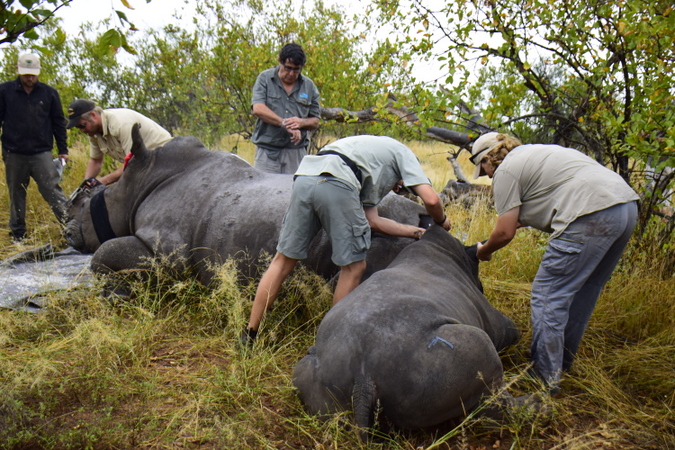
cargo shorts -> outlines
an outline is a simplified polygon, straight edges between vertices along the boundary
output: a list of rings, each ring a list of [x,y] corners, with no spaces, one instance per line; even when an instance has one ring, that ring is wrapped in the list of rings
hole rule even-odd
[[[287,257],[300,260],[306,258],[310,242],[323,226],[330,239],[332,247],[332,262],[341,267],[366,259],[366,253],[371,244],[370,228],[356,188],[347,182],[327,174],[316,176],[297,176],[294,182],[290,204],[283,221],[277,251]]]

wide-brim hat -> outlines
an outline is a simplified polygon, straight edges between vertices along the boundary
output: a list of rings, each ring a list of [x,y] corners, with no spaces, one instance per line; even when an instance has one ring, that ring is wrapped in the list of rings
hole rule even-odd
[[[482,135],[473,143],[470,160],[475,165],[474,180],[486,174],[481,175],[481,168],[480,164],[483,159],[489,152],[493,148],[500,142],[496,137],[501,133],[491,132]]]
[[[97,105],[92,101],[84,99],[77,99],[70,104],[68,108],[68,120],[66,128],[71,128],[77,126],[81,116],[86,113],[92,111]]]

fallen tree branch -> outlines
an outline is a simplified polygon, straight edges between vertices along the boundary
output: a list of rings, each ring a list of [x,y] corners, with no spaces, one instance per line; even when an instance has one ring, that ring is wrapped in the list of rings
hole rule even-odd
[[[461,132],[435,126],[431,126],[421,130],[421,121],[416,114],[405,106],[395,106],[396,99],[394,95],[390,94],[388,103],[385,108],[387,112],[395,116],[408,126],[423,136],[438,141],[455,146],[455,149],[447,150],[450,155],[447,159],[452,166],[457,180],[469,183],[456,159],[463,149],[469,150],[469,144],[479,135],[492,129],[482,125],[483,120],[482,116],[463,102],[458,106],[462,114],[468,115],[468,128],[472,132]],[[325,108],[321,107],[321,118],[325,120],[331,120],[344,123],[349,122],[360,123],[377,120],[378,116],[377,109],[373,107],[363,111],[349,111],[342,108]]]
[[[358,111],[350,111],[343,108],[336,107],[332,108],[325,108],[321,107],[321,118],[325,120],[331,120],[342,123],[349,122],[361,123],[365,122],[369,122],[377,119],[377,113],[375,108],[370,108],[366,110]]]

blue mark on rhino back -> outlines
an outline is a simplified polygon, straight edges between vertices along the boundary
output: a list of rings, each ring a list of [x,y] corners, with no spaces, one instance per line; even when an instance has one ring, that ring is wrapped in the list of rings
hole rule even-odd
[[[427,347],[428,349],[430,348],[439,342],[443,343],[450,347],[452,349],[454,349],[454,345],[450,342],[438,336],[435,336],[431,341]]]

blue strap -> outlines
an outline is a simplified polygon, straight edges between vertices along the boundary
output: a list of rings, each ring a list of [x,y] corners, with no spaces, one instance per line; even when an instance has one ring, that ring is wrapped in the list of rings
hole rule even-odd
[[[438,336],[435,336],[428,345],[427,347],[428,349],[435,345],[435,344],[440,342],[445,344],[451,348],[451,349],[455,349],[454,345],[445,339]]]

